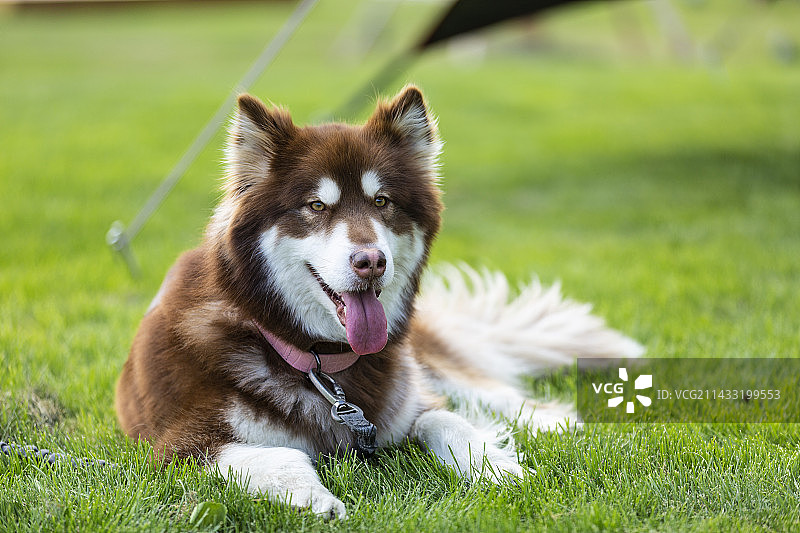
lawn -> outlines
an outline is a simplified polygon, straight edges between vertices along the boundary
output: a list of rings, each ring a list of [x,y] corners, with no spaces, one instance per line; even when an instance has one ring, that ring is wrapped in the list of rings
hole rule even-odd
[[[227,505],[226,531],[583,531],[594,530],[767,531],[800,529],[800,426],[773,424],[606,424],[558,435],[517,432],[518,447],[535,472],[517,487],[463,483],[412,444],[387,450],[368,463],[353,459],[320,463],[322,480],[349,508],[346,523],[330,523],[252,498],[187,461],[160,468],[147,460],[148,446],[126,440],[118,429],[113,408],[114,385],[138,323],[164,273],[179,252],[197,244],[217,196],[223,134],[217,135],[133,244],[143,273],[135,280],[105,244],[104,235],[113,220],[129,221],[293,8],[288,2],[216,4],[0,12],[0,439],[114,462],[115,468],[48,467],[0,456],[0,530],[190,531],[189,515],[197,502],[214,499]],[[441,123],[446,214],[432,263],[459,262],[501,269],[517,283],[537,275],[546,284],[560,280],[568,297],[587,302],[613,326],[641,341],[653,357],[798,357],[800,351],[800,58],[785,43],[800,42],[800,4],[794,1],[673,0],[672,4],[702,53],[683,59],[671,51],[652,3],[623,2],[564,10],[536,22],[485,33],[486,39],[438,49],[421,58],[389,91],[413,80],[422,87]],[[405,2],[373,49],[365,50],[355,2],[323,2],[251,92],[290,107],[297,122],[311,122],[338,106],[420,31],[441,5],[424,2]],[[532,390],[574,394],[559,376],[532,379]]]

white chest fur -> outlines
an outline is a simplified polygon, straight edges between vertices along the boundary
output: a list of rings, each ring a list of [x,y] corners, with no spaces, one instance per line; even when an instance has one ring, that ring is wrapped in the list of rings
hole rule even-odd
[[[352,442],[353,436],[346,427],[334,421],[330,415],[329,406],[316,391],[295,391],[296,397],[290,402],[302,410],[301,417],[305,427],[287,427],[285,422],[271,419],[269,415],[260,413],[239,399],[232,400],[227,410],[225,418],[238,442],[261,447],[284,447],[302,450],[314,458],[318,454],[332,451],[319,448],[319,442],[332,442],[338,444]],[[377,445],[381,447],[400,442],[409,435],[412,425],[422,412],[431,407],[428,401],[429,396],[421,385],[420,372],[416,362],[409,356],[400,356],[397,363],[403,368],[396,374],[404,377],[387,384],[384,390],[384,409],[371,421],[378,428]]]

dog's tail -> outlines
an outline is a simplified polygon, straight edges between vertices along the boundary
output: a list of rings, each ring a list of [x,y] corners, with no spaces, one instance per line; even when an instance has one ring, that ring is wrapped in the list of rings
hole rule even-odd
[[[521,421],[543,428],[554,428],[566,418],[575,420],[574,410],[569,406],[555,402],[543,403],[527,399],[520,382],[521,377],[572,363],[578,357],[638,357],[645,351],[640,344],[607,327],[602,319],[591,314],[591,306],[562,298],[558,282],[546,289],[535,279],[514,296],[507,280],[501,273],[486,271],[478,272],[464,265],[443,267],[439,274],[427,279],[418,302],[410,337],[422,365],[435,389],[468,410],[481,406],[499,415],[513,419],[521,415]]]

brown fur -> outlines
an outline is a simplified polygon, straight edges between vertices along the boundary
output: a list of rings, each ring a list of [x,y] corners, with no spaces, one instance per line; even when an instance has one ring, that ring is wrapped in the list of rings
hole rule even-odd
[[[328,340],[308,336],[287,316],[281,296],[270,288],[256,250],[259,235],[275,225],[284,237],[299,237],[320,220],[301,211],[320,175],[336,176],[343,188],[341,208],[324,216],[348,218],[351,240],[367,243],[375,238],[362,219],[375,206],[361,205],[348,187],[357,187],[357,177],[374,168],[392,192],[391,204],[382,212],[383,220],[397,234],[408,234],[414,226],[425,229],[425,259],[440,222],[441,204],[429,155],[420,152],[420,144],[435,142],[435,127],[426,114],[424,133],[417,138],[398,121],[412,109],[425,109],[421,94],[412,86],[390,103],[381,103],[365,127],[336,124],[299,129],[284,110],[269,109],[248,94],[239,98],[240,125],[231,131],[230,149],[238,155],[230,161],[223,202],[226,211],[211,222],[202,245],[181,257],[166,278],[159,301],[143,319],[117,386],[116,407],[121,425],[128,436],[147,439],[166,459],[174,455],[212,458],[221,446],[236,440],[225,413],[234,404],[247,407],[255,417],[263,417],[286,434],[308,439],[319,453],[334,453],[344,444],[353,445],[352,434],[331,420],[328,403],[315,391],[306,376],[288,366],[256,329],[253,320],[266,324],[277,335],[304,349]],[[380,353],[361,358],[355,365],[335,376],[349,397],[381,431],[390,424],[404,396],[410,393],[412,347],[407,343],[407,324],[403,324]],[[413,297],[419,284],[419,272],[415,273],[405,303],[408,317],[412,314]],[[433,398],[419,408],[436,405]]]
[[[356,447],[354,435],[331,417],[331,407],[304,373],[287,363],[269,342],[294,355],[316,348],[321,353],[341,352],[348,341],[355,353],[380,352],[355,358],[352,366],[334,374],[336,380],[377,429],[378,447],[410,438],[426,447],[440,461],[473,480],[486,475],[495,481],[526,474],[507,439],[498,440],[497,427],[476,428],[460,415],[442,409],[443,399],[430,391],[446,394],[467,413],[483,407],[505,417],[517,416],[534,427],[553,430],[573,415],[571,406],[532,403],[518,387],[518,376],[529,370],[571,361],[577,355],[640,355],[640,345],[608,329],[583,306],[562,300],[556,288],[543,292],[538,284],[523,289],[519,298],[507,303],[508,285],[503,276],[464,269],[414,309],[421,274],[440,223],[441,206],[437,172],[439,140],[420,91],[409,86],[390,102],[381,103],[363,126],[336,124],[297,128],[285,110],[268,108],[253,96],[241,96],[228,139],[225,192],[199,247],[182,255],[167,275],[139,329],[118,383],[116,405],[121,425],[129,436],[148,440],[163,458],[192,456],[212,462],[226,479],[241,479],[250,492],[306,509],[325,517],[346,517],[345,505],[320,483],[310,458]]]

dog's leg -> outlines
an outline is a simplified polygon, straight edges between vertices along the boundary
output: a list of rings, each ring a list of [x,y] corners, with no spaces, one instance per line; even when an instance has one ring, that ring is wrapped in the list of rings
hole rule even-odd
[[[300,450],[282,447],[267,448],[236,444],[230,444],[223,447],[218,454],[216,464],[225,479],[239,478],[250,493],[266,495],[270,500],[289,504],[298,508],[308,508],[316,514],[328,518],[345,518],[346,514],[344,504],[330,493],[321,483],[308,455]]]
[[[420,442],[442,462],[454,467],[462,476],[475,479],[487,475],[496,482],[507,476],[523,477],[524,469],[519,463],[513,450],[501,449],[494,443],[491,435],[484,434],[459,415],[445,410],[431,410],[420,415],[413,425],[410,436]]]

